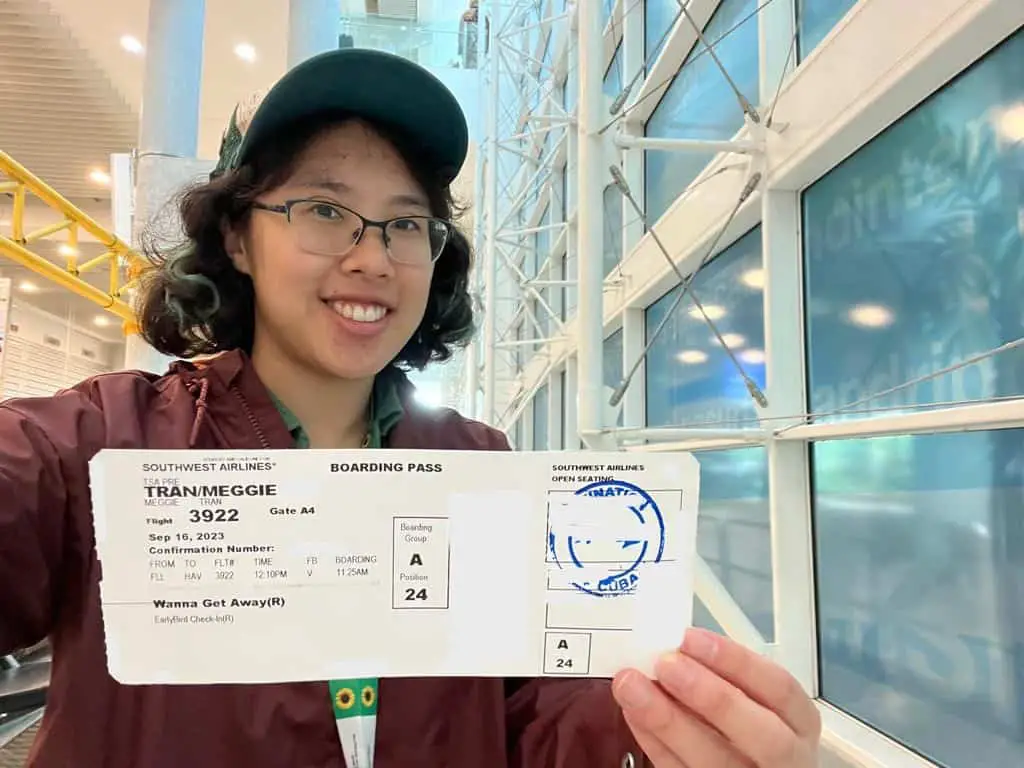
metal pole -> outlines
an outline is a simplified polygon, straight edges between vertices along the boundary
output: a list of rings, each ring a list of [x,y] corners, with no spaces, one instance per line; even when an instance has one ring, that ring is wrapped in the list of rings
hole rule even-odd
[[[481,341],[484,346],[484,400],[482,417],[485,422],[493,424],[496,418],[497,360],[496,350],[497,276],[498,260],[496,239],[498,219],[497,202],[498,180],[499,80],[499,49],[495,39],[500,28],[501,2],[490,2],[490,33],[492,37],[489,48],[487,106],[487,162],[485,180],[485,209],[487,221],[484,261],[484,333]]]
[[[579,400],[577,418],[579,432],[590,448],[599,448],[601,441],[593,436],[602,427],[603,329],[603,276],[602,271],[603,249],[603,189],[606,185],[602,126],[604,51],[600,8],[598,2],[580,2],[578,6],[578,62],[579,84],[577,160],[578,203],[577,208],[578,326],[578,372]]]
[[[197,151],[205,14],[205,0],[152,0],[149,5],[147,30],[144,84],[139,143],[142,153],[152,152],[181,157],[195,157]]]

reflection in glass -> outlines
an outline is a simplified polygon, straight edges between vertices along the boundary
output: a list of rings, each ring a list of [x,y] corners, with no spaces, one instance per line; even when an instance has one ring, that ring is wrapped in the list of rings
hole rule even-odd
[[[942,369],[1024,336],[1024,314],[1020,310],[1024,283],[1024,130],[1011,116],[1024,112],[1024,31],[1019,33],[808,189],[803,196],[808,349],[811,408],[825,419],[837,408]],[[1024,394],[1024,350],[1017,348],[874,400],[858,408],[909,410],[919,406]]]
[[[539,451],[548,451],[548,423],[549,401],[549,388],[546,383],[538,389],[534,397],[532,413],[533,439],[533,449]]]
[[[710,55],[697,43],[685,60],[680,70],[646,124],[647,137],[727,140],[733,138],[744,124],[743,112],[732,89]],[[722,0],[705,29],[704,35],[740,91],[753,102],[757,101],[759,85],[759,46],[757,0]],[[645,155],[646,214],[652,222],[657,220],[711,161],[715,153],[647,151]]]
[[[797,26],[798,61],[802,61],[815,49],[852,7],[856,4],[857,0],[796,0]]]
[[[744,382],[728,356],[690,299],[685,297],[648,354],[646,372],[647,425],[652,426],[687,426],[713,428],[756,426],[757,414]],[[763,303],[760,276],[762,264],[761,229],[757,227],[723,251],[696,274],[691,287],[750,377],[763,388],[765,384]],[[677,296],[677,287],[646,309],[645,326],[648,340],[659,325]]]
[[[603,346],[603,391],[601,396],[603,413],[602,426],[607,427],[613,425],[620,428],[623,424],[623,401],[616,406],[609,405],[610,398],[622,380],[624,367],[623,354],[623,333],[620,329],[605,339]]]
[[[697,550],[739,606],[770,643],[774,636],[767,454],[762,446],[731,450],[698,452],[696,456],[701,468]],[[721,632],[721,628],[701,602],[694,598],[694,625]]]
[[[679,13],[679,6],[677,0],[645,0],[644,7],[645,60],[653,64],[655,57],[664,45],[663,39]]]
[[[944,765],[990,768],[1024,764],[1024,429],[987,432],[889,437],[819,443],[812,446],[812,478],[816,539],[822,697]]]
[[[476,68],[477,39],[479,32],[475,15],[467,12],[464,17],[454,13],[443,19],[434,19],[426,23],[409,18],[371,14],[360,16],[342,16],[339,22],[338,48],[366,48],[387,51],[427,67],[446,68]]]

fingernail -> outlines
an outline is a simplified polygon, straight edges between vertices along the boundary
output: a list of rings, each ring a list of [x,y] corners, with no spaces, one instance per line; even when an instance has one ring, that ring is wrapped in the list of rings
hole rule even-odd
[[[684,638],[683,651],[697,660],[709,662],[713,660],[718,651],[719,641],[717,636],[704,630],[690,629]]]
[[[650,683],[637,673],[631,672],[622,676],[613,688],[613,692],[616,698],[623,706],[638,709],[645,707],[650,700]]]

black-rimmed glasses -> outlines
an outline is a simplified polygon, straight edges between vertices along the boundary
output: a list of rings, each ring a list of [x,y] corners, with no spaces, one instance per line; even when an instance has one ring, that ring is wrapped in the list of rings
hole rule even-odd
[[[381,229],[386,252],[394,262],[415,266],[428,266],[439,258],[451,235],[452,224],[442,219],[425,216],[405,216],[383,221],[370,220],[350,209],[335,203],[317,199],[294,199],[278,205],[255,202],[253,208],[285,215],[295,231],[298,247],[313,254],[338,257],[346,255],[360,242],[367,228],[375,227]]]

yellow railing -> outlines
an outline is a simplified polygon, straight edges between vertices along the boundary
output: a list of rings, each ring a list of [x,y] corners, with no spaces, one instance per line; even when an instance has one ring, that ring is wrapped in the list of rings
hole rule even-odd
[[[135,331],[135,312],[124,299],[125,293],[151,264],[127,244],[105,228],[4,152],[0,150],[0,193],[13,194],[13,210],[9,235],[0,230],[0,256],[5,256],[51,281],[95,303],[123,320],[126,333]],[[25,201],[29,193],[42,201],[60,218],[56,222],[30,232],[25,232]],[[64,267],[31,251],[30,244],[66,230],[68,236]],[[106,248],[103,253],[82,263],[78,262],[77,247],[81,234],[89,236]],[[109,283],[106,291],[83,279],[81,274],[101,268],[109,265]]]

